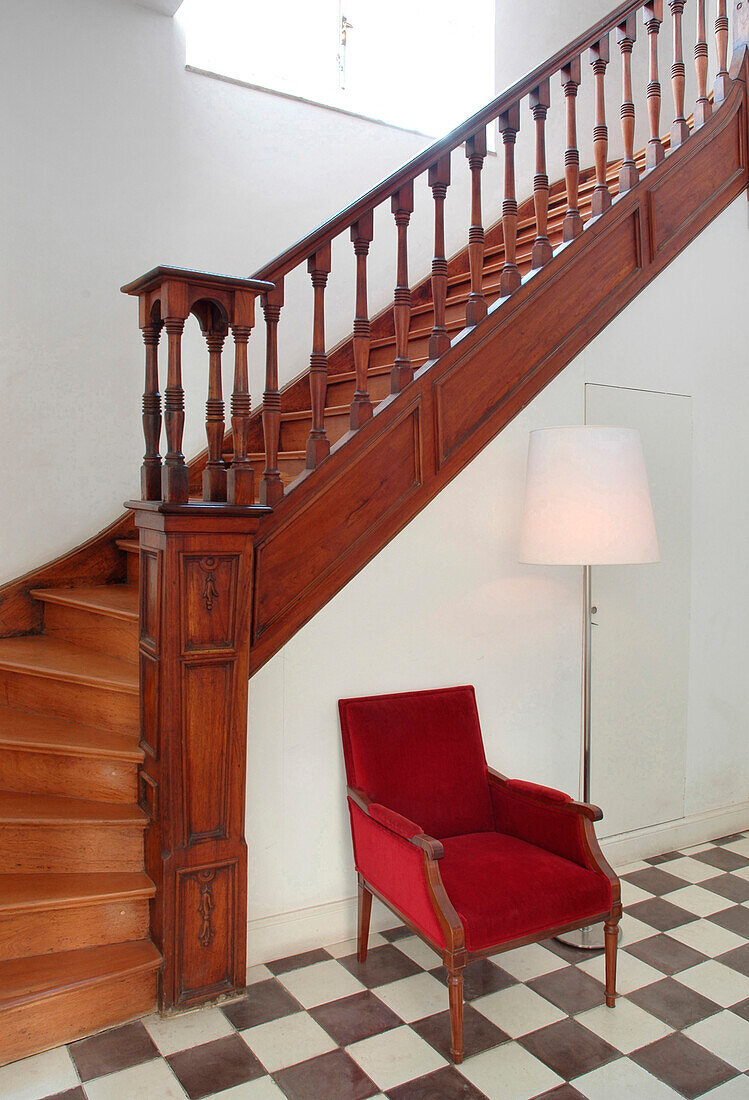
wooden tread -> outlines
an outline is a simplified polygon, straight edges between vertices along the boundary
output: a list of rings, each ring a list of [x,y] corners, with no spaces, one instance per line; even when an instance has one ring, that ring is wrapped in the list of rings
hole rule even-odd
[[[132,898],[149,898],[155,895],[155,886],[144,872],[114,872],[110,873],[85,873],[73,874],[48,873],[43,875],[8,873],[0,875],[0,916],[31,910],[35,911],[65,907],[75,908],[92,904]]]
[[[98,802],[52,795],[38,795],[15,792],[0,791],[0,825],[47,826],[61,825],[138,826],[145,828],[148,822],[145,814],[138,806]]]
[[[127,584],[114,584],[102,586],[67,588],[39,589],[31,590],[31,595],[42,601],[73,607],[135,622],[138,618],[138,592],[135,586]]]
[[[71,644],[52,637],[40,635],[31,635],[21,637],[0,639],[0,668],[12,672],[77,683],[137,695],[139,688],[138,667],[129,662]]]
[[[135,554],[139,554],[140,549],[139,542],[135,539],[116,539],[116,544],[118,548],[128,553]]]
[[[81,725],[73,721],[48,715],[42,715],[0,706],[0,748],[47,752],[67,756],[92,756],[127,761],[137,764],[144,758],[135,736]]]

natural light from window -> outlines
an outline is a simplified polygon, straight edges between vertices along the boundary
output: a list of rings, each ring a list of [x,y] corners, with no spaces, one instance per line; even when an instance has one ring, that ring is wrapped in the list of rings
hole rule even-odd
[[[339,108],[439,137],[494,97],[494,0],[474,0],[462,5],[452,0],[280,0],[272,5],[243,0],[185,0],[177,13],[186,33],[188,65]]]

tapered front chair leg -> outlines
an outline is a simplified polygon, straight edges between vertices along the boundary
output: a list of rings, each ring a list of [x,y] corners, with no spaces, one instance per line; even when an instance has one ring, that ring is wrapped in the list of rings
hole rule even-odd
[[[461,1064],[463,1057],[463,967],[451,967],[447,965],[451,1030],[451,1054],[455,1064]]]
[[[372,899],[372,894],[359,875],[358,885],[358,962],[365,963],[367,955]]]
[[[607,1007],[614,1007],[616,998],[616,969],[618,938],[618,927],[619,919],[612,921],[606,921],[604,925],[605,947],[605,999]]]

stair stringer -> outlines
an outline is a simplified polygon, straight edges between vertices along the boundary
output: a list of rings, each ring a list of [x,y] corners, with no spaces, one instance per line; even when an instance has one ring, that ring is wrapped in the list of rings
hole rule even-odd
[[[424,365],[401,393],[382,401],[369,424],[339,440],[322,466],[297,480],[294,490],[261,523],[256,539],[250,668],[252,675],[434,498],[560,371],[716,217],[747,187],[747,111],[744,79],[738,79],[715,115],[600,217],[590,220],[579,238],[559,248],[550,264],[529,276],[511,297],[495,302],[479,325],[463,331],[444,355]]]

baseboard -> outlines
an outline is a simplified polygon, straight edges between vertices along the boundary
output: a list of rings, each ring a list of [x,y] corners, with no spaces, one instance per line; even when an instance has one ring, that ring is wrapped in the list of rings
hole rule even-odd
[[[749,800],[726,807],[721,807],[670,821],[601,838],[600,843],[605,856],[615,869],[635,861],[670,851],[708,842],[714,839],[749,829]]]
[[[249,920],[248,925],[248,966],[352,939],[356,931],[356,897],[350,897],[324,904]],[[601,845],[604,854],[615,869],[632,862],[668,851],[707,842],[718,837],[749,829],[749,801],[747,801],[643,828],[602,838]],[[374,898],[371,925],[373,932],[398,924],[397,918]]]

